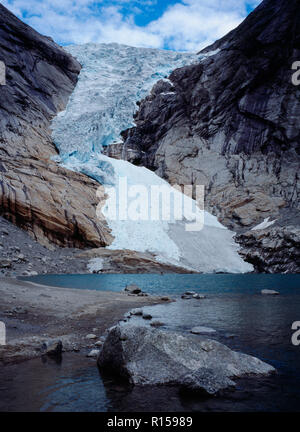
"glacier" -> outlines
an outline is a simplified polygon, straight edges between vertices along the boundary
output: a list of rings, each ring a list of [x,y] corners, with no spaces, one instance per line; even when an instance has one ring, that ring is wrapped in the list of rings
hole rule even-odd
[[[111,158],[101,153],[104,147],[121,141],[120,132],[134,125],[133,115],[137,108],[136,102],[147,95],[155,83],[160,79],[166,79],[173,70],[188,64],[201,61],[201,57],[190,53],[181,53],[145,48],[136,48],[113,43],[111,44],[87,44],[79,46],[70,46],[66,48],[83,65],[78,82],[65,110],[53,119],[52,126],[53,140],[59,151],[59,156],[54,159],[70,170],[81,172],[93,178],[103,186],[108,197],[102,211],[114,237],[114,242],[107,248],[116,250],[123,249],[154,253],[159,261],[178,265],[201,272],[223,272],[240,273],[252,271],[252,266],[242,260],[238,252],[238,246],[233,239],[234,233],[219,223],[216,217],[199,209],[194,201],[182,194],[153,172],[143,167],[138,167],[126,161]],[[112,217],[114,209],[119,203],[115,198],[120,196],[119,183],[120,178],[126,178],[128,187],[141,186],[151,196],[150,189],[154,186],[163,187],[178,198],[177,207],[182,205],[179,200],[189,204],[190,211],[185,211],[183,220],[145,220],[141,217],[134,220],[127,218],[123,219]],[[204,224],[202,231],[186,232],[186,221],[192,221],[195,214],[203,218]],[[151,208],[150,202],[147,209]]]

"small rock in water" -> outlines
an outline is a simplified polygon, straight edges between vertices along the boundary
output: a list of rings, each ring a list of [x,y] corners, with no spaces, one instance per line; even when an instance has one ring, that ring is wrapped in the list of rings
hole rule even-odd
[[[215,329],[199,326],[197,327],[192,328],[191,333],[196,334],[211,334],[216,333],[216,330],[213,330]]]
[[[274,290],[271,290],[265,289],[261,291],[261,294],[264,295],[279,295],[279,292],[278,292]]]
[[[87,357],[91,358],[95,358],[98,357],[98,356],[100,352],[100,350],[94,349],[90,351],[87,355]]]
[[[103,343],[105,342],[101,341],[97,341],[95,344],[95,346],[100,346],[98,347],[103,346]]]
[[[125,291],[131,294],[140,294],[142,291],[137,285],[133,284],[131,285],[127,285],[125,289]]]
[[[193,297],[195,299],[204,299],[207,297],[205,295],[199,294],[194,294]]]
[[[156,328],[164,326],[164,323],[161,322],[157,320],[158,321],[154,321],[150,324],[151,326]]]
[[[160,298],[162,299],[160,300],[165,301],[170,301],[171,299],[169,297],[165,296]]]
[[[193,291],[186,291],[184,294],[184,295],[191,296],[195,295],[196,293]]]
[[[57,357],[61,356],[62,352],[63,345],[61,340],[52,342],[54,341],[47,342],[42,345],[42,353],[43,355],[47,355],[51,357]]]
[[[86,337],[86,339],[92,340],[93,339],[97,339],[97,336],[94,334],[88,334]]]
[[[15,314],[27,314],[28,312],[28,311],[25,307],[21,306],[17,306],[13,308],[11,312]]]
[[[150,314],[144,313],[142,317],[143,317],[144,320],[151,320],[152,318],[152,316]]]
[[[181,300],[182,299],[190,300],[192,297],[192,296],[184,294],[181,296]]]
[[[143,313],[142,309],[135,309],[131,311],[130,314],[136,316],[142,316],[143,314]]]

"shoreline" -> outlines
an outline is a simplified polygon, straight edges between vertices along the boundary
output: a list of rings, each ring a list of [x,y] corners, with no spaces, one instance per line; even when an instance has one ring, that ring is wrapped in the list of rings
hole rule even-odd
[[[58,340],[62,340],[64,352],[77,352],[85,355],[91,350],[97,348],[95,344],[104,334],[106,330],[124,318],[125,314],[134,308],[164,303],[160,296],[150,296],[144,297],[129,295],[123,292],[96,291],[54,287],[7,278],[0,278],[0,320],[6,324],[6,346],[0,346],[0,364],[4,365],[14,363],[18,363],[38,357],[42,355],[41,348],[44,343],[50,343]],[[95,340],[90,340],[85,337],[90,334],[97,334]]]

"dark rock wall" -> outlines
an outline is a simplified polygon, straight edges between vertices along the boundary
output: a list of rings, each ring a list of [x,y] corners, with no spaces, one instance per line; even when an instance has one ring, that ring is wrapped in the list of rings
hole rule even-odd
[[[153,88],[151,94],[141,102],[135,117],[137,127],[124,132],[124,147],[128,160],[154,170],[172,184],[204,184],[206,188],[206,208],[218,217],[222,223],[238,232],[243,232],[269,217],[277,219],[279,228],[287,223],[286,217],[287,213],[293,224],[299,224],[299,204],[300,186],[299,182],[300,124],[300,88],[292,84],[292,63],[300,60],[300,1],[265,0],[239,27],[200,53],[204,57],[200,63],[175,70],[169,77],[170,82],[161,81]]]

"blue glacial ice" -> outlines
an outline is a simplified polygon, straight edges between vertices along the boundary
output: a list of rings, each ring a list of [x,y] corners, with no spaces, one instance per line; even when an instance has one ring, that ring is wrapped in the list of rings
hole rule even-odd
[[[197,232],[186,232],[186,225],[183,221],[149,220],[122,220],[112,217],[116,203],[115,192],[118,197],[119,179],[126,177],[128,186],[141,185],[151,194],[152,185],[167,187],[174,192],[170,185],[151,171],[143,167],[134,166],[128,162],[110,158],[102,154],[103,147],[121,141],[120,132],[127,128],[134,126],[133,115],[137,108],[136,102],[147,95],[157,80],[167,78],[171,71],[184,65],[202,61],[194,54],[131,47],[115,44],[87,44],[67,47],[68,51],[79,60],[83,67],[78,82],[65,111],[61,112],[52,122],[53,138],[61,156],[55,158],[68,169],[81,172],[93,178],[105,187],[108,198],[102,211],[112,231],[114,240],[109,249],[129,249],[142,252],[148,251],[156,254],[159,261],[172,263],[203,272],[247,272],[252,270],[252,266],[244,262],[238,253],[238,248],[233,239],[234,234],[219,223],[216,217],[206,212],[202,212],[196,207],[196,212],[204,217],[204,228]],[[193,212],[185,212],[185,221],[192,220]],[[176,191],[175,195],[183,200],[193,200],[183,197],[182,193]],[[196,206],[194,201],[190,206]]]

